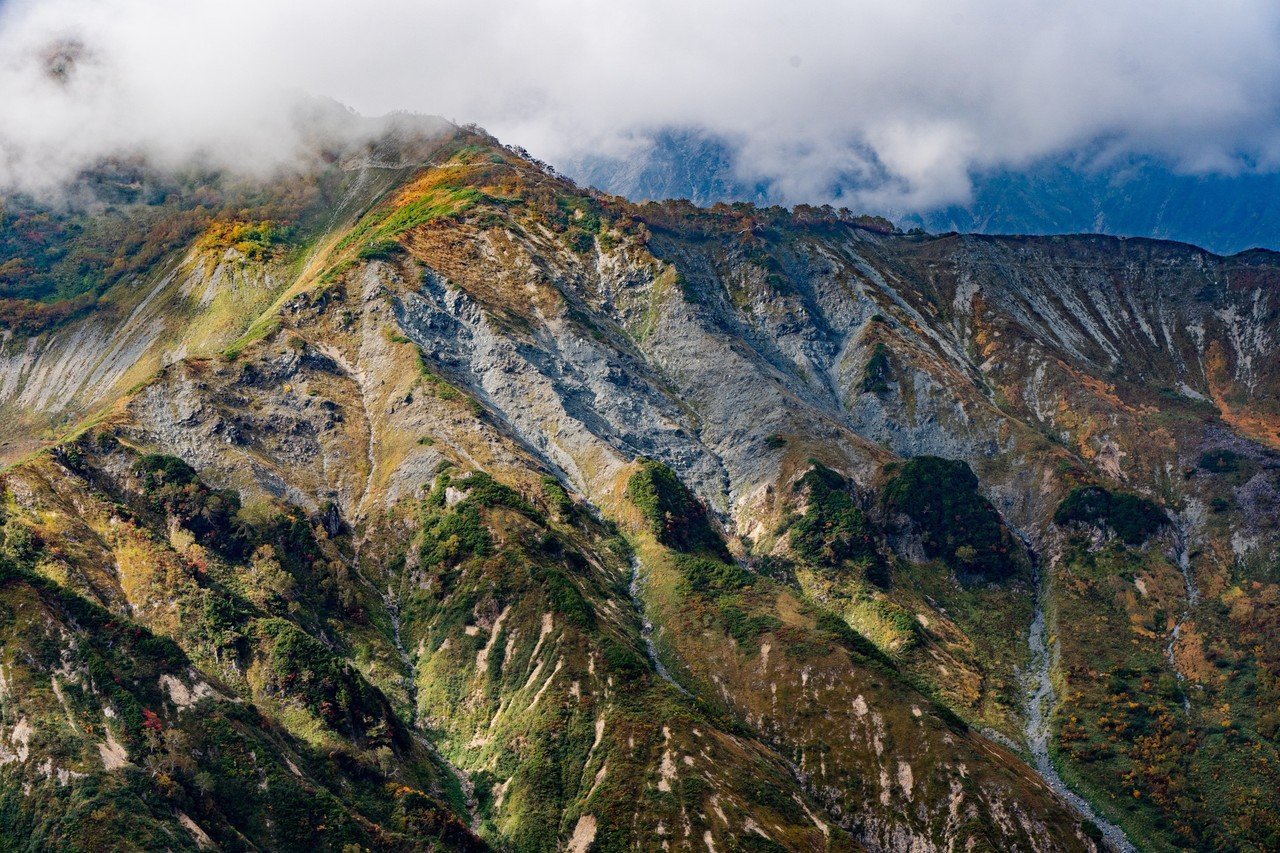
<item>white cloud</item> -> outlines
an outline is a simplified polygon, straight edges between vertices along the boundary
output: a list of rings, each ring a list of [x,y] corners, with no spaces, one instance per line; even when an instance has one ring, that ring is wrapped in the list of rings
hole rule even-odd
[[[624,153],[649,131],[666,126],[698,127],[738,143],[744,179],[768,179],[791,200],[823,201],[835,182],[854,180],[866,201],[915,207],[964,198],[970,170],[1014,165],[1101,140],[1111,151],[1162,155],[1189,170],[1272,168],[1280,157],[1280,5],[1271,0],[1108,0],[792,0],[637,0],[628,4],[580,0],[306,0],[11,0],[0,8],[0,185],[49,186],[104,154],[136,151],[169,162],[200,154],[220,163],[266,167],[295,155],[299,138],[292,106],[300,92],[331,96],[367,114],[404,109],[473,121],[553,162],[589,151]],[[83,45],[66,82],[52,80],[45,69],[52,43]]]

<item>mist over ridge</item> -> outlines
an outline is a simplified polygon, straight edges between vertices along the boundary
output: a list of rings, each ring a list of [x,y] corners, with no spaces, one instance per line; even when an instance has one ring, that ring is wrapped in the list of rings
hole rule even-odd
[[[1271,171],[1280,155],[1280,9],[1267,2],[1240,2],[1221,8],[1179,1],[1153,8],[1142,2],[1015,3],[1008,0],[965,0],[940,13],[931,3],[803,2],[783,10],[762,2],[679,4],[666,0],[610,9],[577,0],[520,4],[381,1],[370,4],[206,2],[166,6],[134,0],[12,0],[0,7],[0,186],[46,192],[104,157],[143,156],[165,165],[199,159],[223,167],[261,171],[287,163],[306,150],[318,116],[298,114],[302,96],[332,98],[365,115],[409,110],[474,123],[554,164],[572,164],[587,156],[626,160],[646,157],[669,128],[690,128],[723,141],[733,153],[730,178],[749,187],[765,183],[784,204],[837,202],[861,209],[910,213],[970,202],[973,174],[1019,168],[1086,147],[1102,158],[1154,156],[1176,173],[1228,175]]]

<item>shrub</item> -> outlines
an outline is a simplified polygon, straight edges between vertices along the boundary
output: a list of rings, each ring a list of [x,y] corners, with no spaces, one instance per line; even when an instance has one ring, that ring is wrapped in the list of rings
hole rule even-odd
[[[43,545],[38,535],[29,528],[14,521],[9,521],[0,528],[0,558],[5,558],[18,568],[32,568]]]
[[[837,568],[849,562],[870,566],[880,562],[874,539],[874,531],[863,510],[856,505],[848,489],[848,481],[835,471],[815,462],[814,467],[801,478],[794,489],[808,492],[808,504],[805,515],[793,524],[790,531],[791,548],[800,559],[815,567]],[[885,580],[881,572],[868,571],[879,580]]]
[[[367,261],[372,260],[388,260],[405,253],[405,249],[396,240],[390,239],[372,241],[362,247],[357,254],[358,259]]]
[[[1018,571],[1017,545],[992,505],[978,491],[979,480],[966,462],[922,455],[907,461],[885,487],[882,496],[882,504],[888,513],[906,515],[920,532],[926,556],[947,562],[952,568],[996,579],[1008,577]]]
[[[273,687],[285,695],[295,698],[333,729],[358,738],[364,734],[364,726],[381,716],[376,697],[361,683],[351,668],[321,643],[290,622],[276,617],[257,622],[257,630],[268,643],[267,661],[268,671]]]
[[[877,663],[890,670],[896,669],[892,660],[869,640],[850,627],[844,619],[829,612],[823,612],[818,616],[815,628],[829,635],[857,657],[868,661]]]
[[[727,560],[729,556],[725,543],[712,527],[705,508],[682,482],[671,468],[657,461],[642,457],[638,460],[640,468],[628,481],[626,494],[643,515],[653,533],[664,545],[686,553],[709,552]]]
[[[144,490],[150,492],[165,485],[180,486],[196,482],[198,478],[195,470],[183,460],[177,457],[160,454],[148,454],[141,457],[135,465],[135,470],[142,479]]]
[[[721,609],[721,617],[727,631],[739,644],[748,644],[764,633],[775,630],[783,625],[780,620],[768,614],[761,614],[749,615],[736,605],[726,604]]]
[[[1082,486],[1073,489],[1054,511],[1054,522],[1060,525],[1074,523],[1109,527],[1128,545],[1140,545],[1166,525],[1168,520],[1161,508],[1152,501],[1130,493],[1112,492],[1099,486]]]
[[[891,375],[891,368],[889,360],[889,349],[882,343],[876,343],[871,356],[864,368],[861,390],[865,393],[885,393],[889,391],[888,381]]]
[[[544,499],[548,508],[552,510],[558,518],[567,520],[572,517],[574,506],[573,502],[565,489],[556,478],[548,475],[541,478],[541,483]]]
[[[492,537],[480,517],[479,508],[474,504],[459,505],[455,507],[428,514],[424,521],[420,557],[425,566],[452,565],[469,556],[486,556],[492,552]]]
[[[603,640],[601,646],[603,660],[606,670],[617,674],[627,680],[638,678],[648,672],[644,660],[628,646],[621,643],[611,637],[606,636]]]
[[[1198,461],[1198,467],[1212,473],[1234,473],[1238,471],[1243,458],[1240,454],[1224,449],[1203,454]]]
[[[676,557],[675,565],[681,576],[681,592],[686,595],[692,593],[715,594],[740,590],[752,584],[756,577],[735,563],[706,556],[682,554]]]
[[[474,504],[484,508],[499,506],[506,507],[536,518],[538,514],[531,504],[512,488],[495,480],[485,472],[476,472],[457,482],[457,487],[469,493],[462,503]]]
[[[592,629],[596,623],[594,610],[571,580],[563,572],[556,569],[547,569],[543,579],[552,607],[559,613],[564,616],[569,623],[581,629]]]
[[[515,490],[495,480],[484,472],[473,473],[455,482],[447,471],[440,474],[425,500],[420,555],[425,566],[451,566],[470,556],[488,556],[492,551],[492,537],[481,516],[481,510],[496,507],[505,507],[521,513],[539,523],[544,522],[541,514]],[[452,507],[445,506],[446,491],[451,485],[467,492],[466,496]]]
[[[595,237],[590,233],[576,227],[569,229],[566,235],[566,242],[573,251],[580,254],[584,254],[592,250],[595,245]]]
[[[250,544],[248,532],[237,522],[242,500],[235,490],[214,490],[202,482],[193,468],[180,458],[161,454],[149,454],[139,458],[134,467],[153,511],[172,517],[191,533],[200,544],[234,559],[244,556]]]

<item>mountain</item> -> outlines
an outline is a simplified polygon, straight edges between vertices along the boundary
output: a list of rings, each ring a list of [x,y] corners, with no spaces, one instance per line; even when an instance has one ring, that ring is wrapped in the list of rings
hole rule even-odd
[[[1199,245],[1224,255],[1254,248],[1280,248],[1280,174],[1245,174],[1236,176],[1179,174],[1152,160],[1140,160],[1109,167],[1087,167],[1068,162],[1045,162],[1023,172],[1001,172],[977,177],[973,201],[964,207],[952,207],[901,218],[906,227],[916,225],[932,231],[947,230],[1034,234],[1071,233],[1099,233],[1167,239]]]
[[[1135,157],[1112,161],[1077,153],[1042,160],[1026,168],[984,171],[972,175],[973,190],[970,202],[923,210],[889,209],[874,211],[898,222],[904,229],[919,228],[935,233],[960,232],[1021,235],[1098,234],[1165,239],[1193,244],[1220,254],[1231,254],[1254,248],[1280,249],[1280,174],[1246,172],[1236,175],[1180,173],[1154,158]],[[566,173],[582,183],[634,199],[690,199],[701,205],[739,201],[767,204],[782,202],[768,181],[744,181],[736,171],[733,147],[724,140],[691,130],[670,130],[655,134],[652,147],[639,156],[623,158],[592,155],[573,158],[561,166]],[[854,199],[865,179],[853,179],[832,187],[832,196]]]
[[[1090,236],[1045,238],[902,234],[876,220],[798,209],[634,203],[582,189],[476,130],[424,125],[342,148],[267,182],[119,164],[87,178],[76,203],[7,199],[0,385],[0,531],[0,840],[13,849],[983,850],[1273,849],[1280,840],[1280,680],[1280,465],[1279,256],[1257,251],[1224,258],[1182,244]]]

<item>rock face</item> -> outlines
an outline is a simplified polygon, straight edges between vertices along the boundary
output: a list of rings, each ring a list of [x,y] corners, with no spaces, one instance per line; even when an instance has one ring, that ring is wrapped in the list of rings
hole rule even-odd
[[[0,398],[13,465],[3,474],[0,807],[25,814],[6,842],[98,846],[577,849],[1263,849],[1280,840],[1276,803],[1278,557],[1280,262],[1264,252],[1223,259],[1182,245],[1097,238],[911,237],[812,211],[643,204],[588,194],[474,132],[456,131],[374,178],[323,178],[364,198],[261,255],[196,241],[98,299],[109,308],[9,334],[0,350]]]

